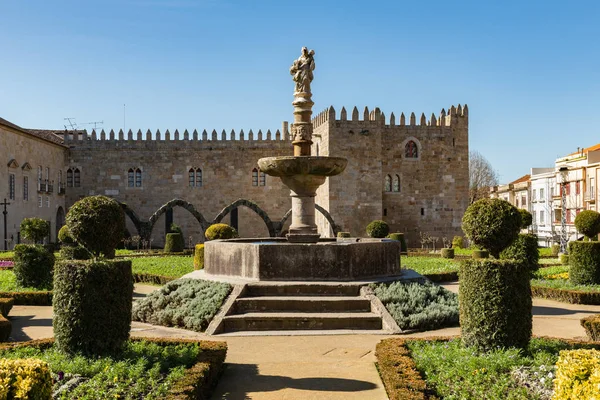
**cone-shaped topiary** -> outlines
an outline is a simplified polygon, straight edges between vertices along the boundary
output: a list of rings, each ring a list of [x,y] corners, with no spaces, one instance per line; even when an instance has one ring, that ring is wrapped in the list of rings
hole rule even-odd
[[[366,228],[366,232],[369,237],[376,238],[385,238],[389,233],[389,228],[388,224],[384,221],[380,220],[375,220],[368,224]]]
[[[70,209],[66,216],[66,222],[69,230],[74,240],[83,246],[96,257],[103,255],[107,257],[114,253],[114,250],[121,241],[125,230],[125,217],[121,206],[114,200],[105,196],[90,196],[77,201]]]
[[[183,237],[181,233],[168,233],[165,239],[165,243],[164,252],[167,253],[183,252],[185,245]]]
[[[517,237],[522,225],[522,221],[520,213],[517,208],[504,200],[498,199],[481,199],[470,205],[463,216],[462,225],[463,230],[469,239],[479,247],[489,251],[492,256],[499,258],[500,252],[510,245]]]
[[[598,233],[600,233],[600,213],[592,210],[584,210],[579,213],[576,217],[574,222],[577,230],[582,233],[588,238],[592,240],[597,240]]]
[[[45,237],[49,236],[50,232],[50,226],[48,222],[40,218],[26,218],[21,221],[20,227],[20,231],[23,238],[33,241],[35,243],[40,243]]]
[[[213,224],[206,230],[205,235],[206,239],[208,240],[227,239],[238,238],[239,236],[235,228],[223,223]]]
[[[533,221],[533,217],[531,213],[528,211],[524,209],[518,209],[520,214],[521,214],[522,223],[521,227],[522,229],[526,229],[531,225]]]

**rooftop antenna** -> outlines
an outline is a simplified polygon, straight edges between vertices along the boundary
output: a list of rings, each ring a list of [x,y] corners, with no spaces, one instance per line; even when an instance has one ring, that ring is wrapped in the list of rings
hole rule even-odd
[[[94,130],[97,130],[99,124],[101,129],[102,127],[103,121],[93,121],[95,122],[91,122],[80,124],[83,125],[94,125]]]
[[[75,118],[71,118],[64,118],[65,122],[66,120],[71,130],[77,130],[77,123],[75,122]],[[65,126],[64,124],[65,130],[67,130],[69,129],[66,124]]]

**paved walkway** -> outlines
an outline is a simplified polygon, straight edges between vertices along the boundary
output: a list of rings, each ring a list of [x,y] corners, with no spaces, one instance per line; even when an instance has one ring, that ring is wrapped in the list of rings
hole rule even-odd
[[[214,393],[213,399],[245,400],[250,399],[338,399],[342,400],[363,399],[375,400],[388,399],[374,364],[375,345],[381,340],[390,336],[376,335],[319,335],[285,336],[210,336],[182,329],[162,327],[143,323],[132,322],[132,336],[153,337],[198,338],[209,340],[222,340],[228,342],[227,368]],[[578,339],[585,339],[585,332],[578,321],[583,317],[595,313],[600,313],[600,306],[574,305],[547,300],[534,299],[533,335]],[[14,306],[9,316],[13,324],[12,339],[18,341],[52,337],[52,307],[24,306]],[[459,327],[402,335],[406,337],[457,336],[460,332]],[[158,288],[153,286],[136,285],[134,297],[140,297]],[[458,292],[458,283],[444,284],[447,289]]]

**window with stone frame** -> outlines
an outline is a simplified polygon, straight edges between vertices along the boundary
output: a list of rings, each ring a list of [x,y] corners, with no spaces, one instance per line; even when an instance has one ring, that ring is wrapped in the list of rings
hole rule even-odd
[[[72,168],[68,168],[67,171],[67,187],[73,187],[73,170]]]
[[[392,187],[392,191],[395,192],[400,192],[400,178],[398,174],[396,174],[393,179]]]
[[[258,169],[256,168],[255,167],[252,171],[252,186],[258,186]]]
[[[76,187],[80,187],[81,183],[81,181],[80,170],[77,168],[74,169],[74,173],[73,186]]]
[[[536,189],[533,189],[532,192],[532,201],[536,201]]]
[[[202,170],[201,168],[197,168],[195,172],[196,172],[196,176],[195,185],[197,187],[202,187],[203,185],[203,175]]]
[[[196,168],[192,167],[188,172],[188,183],[190,187],[201,187],[202,185],[202,171],[200,168]]]
[[[410,140],[406,143],[405,148],[405,158],[417,158],[419,157],[417,144],[412,140]]]
[[[138,187],[142,187],[142,173],[140,168],[137,168],[135,171],[135,186]]]
[[[41,207],[39,208],[43,207],[43,200],[42,196],[39,196],[38,194],[38,207]]]
[[[29,177],[25,176],[23,178],[23,199],[24,201],[28,201],[29,194],[28,185],[28,178]]]
[[[259,171],[259,186],[265,186],[266,184],[266,175],[263,171]]]
[[[539,223],[541,226],[545,225],[545,215],[544,210],[540,210],[540,216],[539,221],[540,219]]]
[[[128,187],[134,187],[135,185],[135,170],[134,168],[130,168],[128,171]]]
[[[391,192],[392,183],[391,181],[391,177],[390,175],[386,175],[384,179],[384,191],[387,192]]]
[[[9,174],[9,197],[11,200],[15,200],[15,174]]]

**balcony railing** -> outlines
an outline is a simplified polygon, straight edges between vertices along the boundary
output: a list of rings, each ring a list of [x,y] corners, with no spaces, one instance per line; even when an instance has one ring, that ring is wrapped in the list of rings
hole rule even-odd
[[[48,184],[47,180],[38,180],[38,192],[47,192],[47,188]]]
[[[58,188],[58,194],[60,195],[64,195],[66,192],[65,184],[63,183],[59,183]]]
[[[54,185],[52,184],[46,184],[47,188],[46,192],[49,193],[53,193],[54,187]]]

